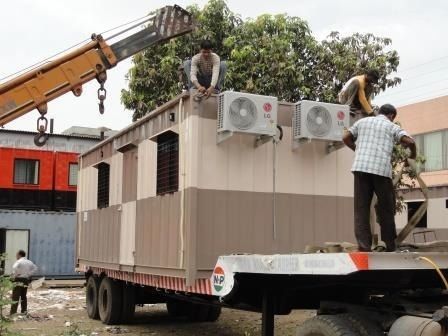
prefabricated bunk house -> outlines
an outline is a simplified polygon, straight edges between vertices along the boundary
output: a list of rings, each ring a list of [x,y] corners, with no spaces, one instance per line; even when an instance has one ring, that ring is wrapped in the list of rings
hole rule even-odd
[[[284,133],[281,139],[251,134],[248,123],[242,132],[217,132],[226,127],[223,117],[228,111],[229,117],[244,124],[246,115],[255,118],[253,104],[236,116],[234,110],[226,111],[225,100],[237,93],[226,93],[198,101],[188,93],[184,93],[124,129],[114,136],[98,144],[80,156],[79,189],[77,197],[78,224],[77,229],[77,261],[79,269],[92,269],[109,273],[115,272],[148,279],[142,282],[149,285],[154,279],[172,281],[164,287],[183,288],[188,287],[193,292],[209,292],[209,280],[218,256],[232,254],[268,254],[302,252],[307,244],[322,244],[328,241],[353,241],[353,205],[351,164],[353,155],[350,150],[344,148],[328,153],[326,141],[310,141],[295,145],[296,132],[293,128],[300,105],[272,100],[262,105],[274,129],[279,125]],[[318,117],[318,124],[328,122],[324,117]],[[345,112],[339,111],[337,115],[343,119]],[[253,96],[241,94],[243,98]]]

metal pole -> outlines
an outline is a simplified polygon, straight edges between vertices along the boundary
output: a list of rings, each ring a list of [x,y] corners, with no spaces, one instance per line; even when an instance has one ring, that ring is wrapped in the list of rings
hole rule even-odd
[[[266,290],[263,295],[262,308],[262,329],[261,336],[274,336],[274,311],[273,298],[272,294],[270,294],[268,290]]]
[[[273,239],[276,240],[276,145],[276,141],[274,136],[273,141],[273,184],[272,205],[272,212],[273,232]]]

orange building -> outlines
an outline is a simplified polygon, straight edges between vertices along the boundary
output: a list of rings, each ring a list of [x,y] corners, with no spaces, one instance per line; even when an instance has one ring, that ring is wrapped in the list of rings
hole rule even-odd
[[[418,242],[435,240],[448,239],[448,96],[436,98],[404,106],[398,109],[398,120],[404,128],[415,138],[419,154],[423,155],[426,161],[422,167],[422,177],[429,188],[429,197],[427,213],[422,219],[410,239]],[[404,195],[407,205],[405,211],[397,216],[397,227],[402,228],[408,220],[423,201],[423,195],[418,188]]]

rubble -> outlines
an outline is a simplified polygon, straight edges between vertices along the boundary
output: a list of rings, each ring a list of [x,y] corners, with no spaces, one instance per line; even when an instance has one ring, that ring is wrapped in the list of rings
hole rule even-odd
[[[118,326],[111,326],[109,327],[105,327],[105,331],[112,334],[124,334],[129,332],[130,331],[126,329]]]
[[[80,288],[81,289],[69,290],[59,290],[55,289],[43,290],[29,291],[28,295],[29,307],[29,311],[39,311],[48,309],[69,310],[71,311],[82,310],[84,309],[85,301],[85,293],[84,289]]]

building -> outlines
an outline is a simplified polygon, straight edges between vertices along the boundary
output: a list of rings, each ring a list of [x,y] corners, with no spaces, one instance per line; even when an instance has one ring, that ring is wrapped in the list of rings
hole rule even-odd
[[[429,197],[427,213],[421,220],[412,236],[408,240],[417,242],[448,239],[448,96],[444,96],[404,106],[398,109],[398,120],[404,128],[415,138],[419,153],[425,157],[426,161],[422,168],[423,170],[421,176],[429,188]],[[405,211],[397,216],[397,227],[402,228],[423,201],[423,193],[418,188],[404,194],[407,205]]]
[[[87,136],[82,136],[82,128],[77,127],[75,135],[69,131],[64,134],[52,134],[44,147],[35,147],[33,140],[36,133],[23,131],[0,129],[0,253],[4,253],[8,256],[3,267],[5,273],[9,273],[17,250],[22,249],[26,250],[29,256],[39,267],[38,275],[49,277],[62,277],[75,275],[74,270],[74,256],[76,213],[76,196],[78,169],[78,155],[91,147],[100,141],[100,129],[83,129],[89,132]]]

